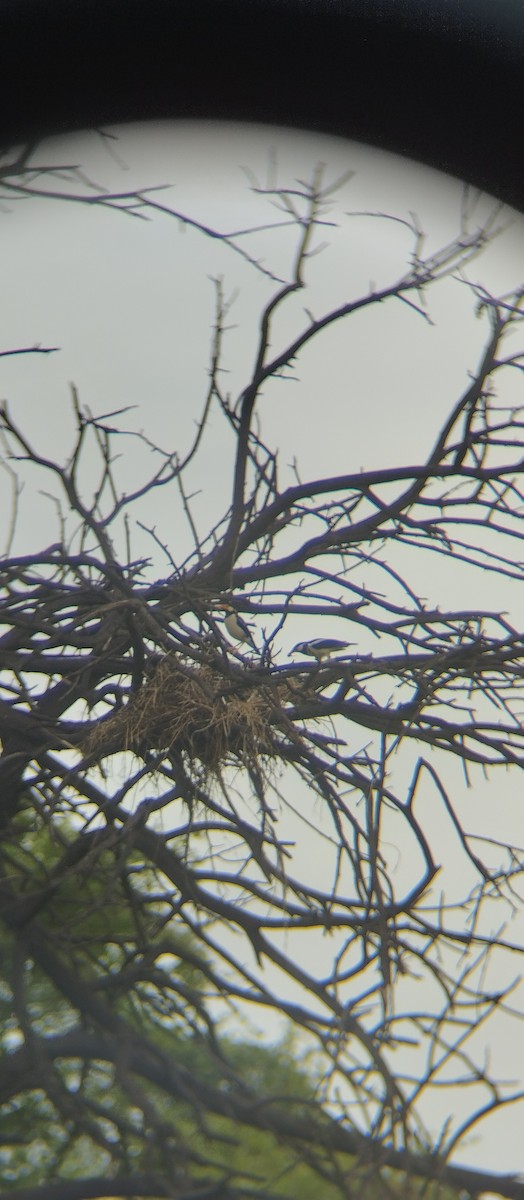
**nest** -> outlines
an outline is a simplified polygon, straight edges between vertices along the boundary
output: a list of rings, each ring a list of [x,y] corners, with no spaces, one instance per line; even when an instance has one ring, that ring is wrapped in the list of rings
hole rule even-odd
[[[231,681],[207,665],[196,666],[181,662],[173,655],[167,655],[149,679],[122,710],[97,723],[82,747],[84,755],[97,760],[117,752],[132,751],[143,756],[149,752],[161,751],[184,752],[192,759],[197,759],[209,770],[216,770],[232,757],[243,762],[252,761],[259,754],[275,754],[269,717],[274,716],[275,700],[267,686]]]

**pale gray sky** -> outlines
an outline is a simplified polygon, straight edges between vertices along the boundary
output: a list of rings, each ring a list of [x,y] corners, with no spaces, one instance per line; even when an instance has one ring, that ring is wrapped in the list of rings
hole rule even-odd
[[[4,286],[1,297],[0,350],[40,343],[61,347],[57,355],[0,358],[0,397],[8,398],[13,416],[45,453],[64,453],[74,436],[69,383],[77,385],[81,401],[97,413],[131,405],[137,408],[124,419],[129,429],[144,429],[152,439],[185,455],[207,392],[210,335],[215,316],[212,277],[223,276],[225,296],[238,292],[229,316],[224,352],[228,388],[235,397],[249,377],[255,350],[258,312],[274,286],[222,246],[160,213],[145,222],[110,211],[42,199],[5,202],[0,218]],[[309,176],[318,160],[325,162],[327,179],[354,172],[336,199],[328,249],[310,262],[312,290],[295,298],[286,321],[276,324],[274,348],[304,323],[304,306],[316,312],[400,277],[413,241],[403,224],[345,215],[362,211],[385,212],[406,219],[415,211],[433,249],[456,235],[463,201],[463,185],[422,167],[343,140],[265,128],[187,123],[120,129],[113,159],[94,133],[46,143],[41,162],[77,162],[98,186],[120,192],[169,183],[156,199],[224,232],[261,224],[278,217],[253,190],[243,168],[255,175],[262,187],[276,170],[280,186]],[[474,319],[470,291],[460,282],[446,281],[428,295],[433,326],[402,304],[386,305],[334,329],[312,345],[296,365],[295,382],[276,381],[266,388],[260,411],[265,439],[279,449],[283,473],[296,457],[303,478],[420,460],[427,454],[441,423],[477,365],[486,333],[485,321]],[[216,412],[198,462],[196,514],[203,530],[210,517],[228,509],[233,443]],[[468,275],[496,293],[518,284],[524,249],[524,218],[505,211],[506,230],[469,269]],[[522,1169],[520,1131],[523,1113],[512,1109],[490,1119],[490,1131],[482,1125],[482,1147],[465,1147],[462,1160],[501,1170]],[[49,480],[25,473],[26,485],[21,501],[18,549],[26,553],[56,538],[55,509],[34,488],[49,489]],[[414,584],[423,595],[436,588],[440,604],[475,604],[479,577],[443,570],[441,558],[432,563],[423,558]],[[163,497],[157,494],[140,512],[177,556],[191,542]],[[280,272],[295,246],[294,230],[261,234],[240,243]],[[483,580],[483,605],[518,611],[516,588],[492,575]],[[489,828],[493,807],[493,783],[480,781],[473,794],[463,789],[463,805]],[[514,1031],[498,1030],[496,1048],[503,1074],[515,1076]],[[134,486],[145,461],[125,444],[129,458],[118,467],[124,491]],[[445,819],[431,817],[445,860],[448,832]],[[282,654],[305,632],[299,623],[281,641]],[[5,513],[9,503],[9,477],[0,473],[0,500]],[[474,224],[486,216],[494,203],[483,197],[475,211]],[[516,841],[522,823],[508,807],[506,819]],[[303,854],[315,854],[314,841],[304,838]],[[135,553],[145,550],[143,535],[136,533]],[[501,821],[503,800],[497,792],[497,821]],[[442,1120],[449,1098],[434,1110]],[[508,794],[514,804],[518,792],[508,784]]]
[[[205,395],[215,296],[210,276],[223,276],[226,296],[238,291],[224,348],[228,387],[235,396],[244,384],[253,364],[258,313],[272,286],[220,245],[160,214],[146,223],[109,211],[41,200],[24,200],[10,204],[2,219],[4,280],[0,349],[37,343],[61,346],[59,355],[1,360],[0,395],[8,396],[22,422],[29,413],[32,429],[52,446],[72,428],[68,383],[75,382],[82,400],[96,412],[126,404],[139,406],[128,427],[147,425],[149,435],[185,451]],[[164,182],[173,185],[156,198],[220,230],[240,228],[278,218],[265,199],[254,195],[242,167],[266,183],[270,154],[276,159],[279,184],[310,174],[317,161],[325,161],[327,179],[354,170],[330,215],[341,226],[329,232],[330,246],[311,262],[312,291],[298,296],[289,307],[283,338],[304,323],[304,306],[315,310],[398,278],[413,245],[410,233],[398,223],[343,217],[350,210],[384,211],[405,218],[416,212],[432,249],[457,232],[463,193],[461,184],[412,163],[338,139],[318,138],[301,133],[228,126],[182,124],[121,130],[114,146],[124,166],[111,160],[95,134],[46,143],[43,161],[80,162],[88,176],[102,187],[122,191]],[[268,439],[278,445],[282,464],[298,457],[304,477],[420,459],[439,428],[440,421],[476,366],[485,333],[484,321],[475,321],[468,289],[448,281],[430,295],[433,328],[402,304],[389,304],[332,329],[306,350],[295,370],[300,384],[276,381],[266,389],[261,414]],[[512,284],[524,242],[523,221],[517,216],[508,230],[469,271],[497,291]],[[207,489],[201,505],[226,506],[230,445],[213,417],[213,436],[202,447]],[[243,240],[242,244],[279,271],[296,246],[293,229]],[[484,199],[474,217],[477,222],[489,211],[491,201]],[[308,437],[297,437],[307,411]]]

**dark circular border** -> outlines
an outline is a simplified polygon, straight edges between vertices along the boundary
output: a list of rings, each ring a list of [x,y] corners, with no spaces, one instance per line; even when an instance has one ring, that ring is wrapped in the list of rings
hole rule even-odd
[[[524,211],[524,124],[523,120],[524,0],[0,0],[0,143],[4,146],[49,134],[140,119],[206,117],[276,123],[351,137],[414,158],[464,179]]]

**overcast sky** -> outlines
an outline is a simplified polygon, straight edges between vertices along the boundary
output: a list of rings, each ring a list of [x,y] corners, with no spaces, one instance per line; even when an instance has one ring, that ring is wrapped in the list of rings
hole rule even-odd
[[[69,384],[95,413],[133,405],[124,422],[128,429],[144,429],[151,439],[183,455],[191,443],[208,385],[209,345],[215,315],[213,277],[223,276],[225,296],[237,295],[229,314],[223,357],[229,373],[224,386],[236,397],[248,379],[255,353],[258,312],[275,285],[217,242],[159,212],[146,222],[113,211],[44,199],[4,200],[1,211],[3,285],[1,297],[0,351],[36,344],[61,348],[55,355],[0,358],[0,397],[8,398],[13,416],[46,454],[65,454],[74,436]],[[324,161],[327,179],[355,172],[336,197],[327,249],[310,262],[312,292],[298,297],[275,332],[275,348],[304,323],[304,305],[318,315],[327,307],[399,278],[413,245],[405,224],[349,214],[386,212],[407,221],[416,212],[431,250],[456,236],[464,199],[462,183],[386,154],[337,139],[252,127],[181,123],[116,130],[118,141],[105,143],[95,133],[46,143],[36,161],[79,164],[97,188],[120,192],[167,184],[156,199],[223,232],[264,225],[280,216],[252,186],[293,185],[295,178],[310,178],[316,162]],[[302,478],[418,461],[426,456],[443,420],[477,366],[486,333],[485,322],[474,317],[471,294],[462,282],[447,281],[429,294],[431,325],[402,304],[385,306],[337,328],[313,345],[296,365],[294,381],[276,381],[265,390],[261,412],[265,439],[280,451],[283,481],[297,459]],[[229,506],[233,442],[216,412],[199,458],[195,515],[202,527]],[[505,231],[468,271],[495,294],[517,285],[524,255],[524,218],[505,210]],[[57,539],[56,509],[36,488],[49,489],[49,480],[25,474],[17,548],[27,553]],[[512,1110],[495,1120],[476,1157],[481,1164],[502,1170],[521,1169],[521,1115]],[[479,581],[424,561],[414,585],[424,594],[438,582],[437,602],[474,605]],[[289,228],[237,241],[276,274],[290,263],[297,233]],[[181,559],[190,547],[189,530],[174,529],[171,509],[158,494],[140,514]],[[517,612],[516,588],[486,575],[482,603]],[[149,462],[130,441],[118,470],[122,488],[129,490]],[[464,797],[479,820],[489,820],[494,793],[481,784],[473,797]],[[500,1036],[501,1070],[514,1075],[514,1042]],[[7,513],[10,495],[9,475],[0,473],[0,500]],[[471,221],[478,225],[495,203],[483,197]],[[435,822],[435,835],[445,856],[446,827]],[[137,554],[147,547],[138,530],[133,543]],[[308,633],[301,624],[292,631],[294,641]],[[287,635],[280,650],[285,654],[293,640]],[[471,1147],[462,1157],[472,1162]]]
[[[127,419],[129,429],[147,424],[148,436],[185,453],[205,397],[215,297],[211,276],[223,276],[226,297],[238,292],[229,315],[230,330],[223,346],[228,388],[234,397],[246,382],[253,364],[260,306],[274,286],[219,244],[161,214],[145,222],[112,211],[41,200],[3,204],[2,253],[4,280],[0,350],[40,343],[61,348],[55,356],[1,359],[0,394],[9,398],[15,412],[50,449],[73,435],[69,382],[76,383],[81,401],[97,412],[125,405],[138,406]],[[413,164],[342,140],[253,128],[183,124],[119,130],[119,141],[105,144],[94,134],[47,143],[40,162],[78,162],[96,185],[118,192],[166,183],[173,185],[155,198],[220,230],[233,230],[280,219],[265,198],[255,195],[244,171],[254,172],[263,186],[271,175],[281,186],[309,176],[318,160],[326,163],[325,177],[335,179],[348,170],[356,172],[338,196],[330,217],[340,226],[327,231],[328,247],[308,264],[313,290],[291,302],[286,326],[278,322],[275,344],[304,323],[304,307],[311,306],[317,316],[328,305],[396,280],[403,270],[414,240],[403,224],[344,215],[361,210],[382,211],[406,219],[415,211],[433,249],[457,233],[463,199],[463,185]],[[268,442],[278,445],[282,465],[298,459],[303,477],[420,460],[478,361],[486,331],[485,323],[474,319],[469,290],[450,280],[430,293],[431,326],[402,304],[388,305],[333,328],[306,350],[295,370],[298,383],[277,381],[265,389],[262,417]],[[523,219],[507,213],[509,228],[469,271],[495,292],[514,285],[524,242]],[[201,506],[226,507],[229,494],[228,462],[232,446],[218,417],[214,417],[198,468],[207,470]],[[277,272],[290,263],[297,232],[290,230],[243,239],[240,244]],[[492,202],[482,200],[471,224],[488,214]],[[32,530],[34,513],[27,497]]]

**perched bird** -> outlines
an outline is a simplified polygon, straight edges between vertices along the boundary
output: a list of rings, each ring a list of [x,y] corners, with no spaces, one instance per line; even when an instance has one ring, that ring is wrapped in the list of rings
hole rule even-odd
[[[314,658],[320,663],[322,659],[348,648],[352,643],[335,639],[323,638],[318,638],[300,642],[293,647],[292,653],[300,653]]]
[[[226,613],[224,624],[229,635],[236,641],[250,645],[253,649],[257,650],[256,644],[251,633],[249,625],[237,612],[231,604],[225,602],[216,605],[216,610],[221,611]]]

